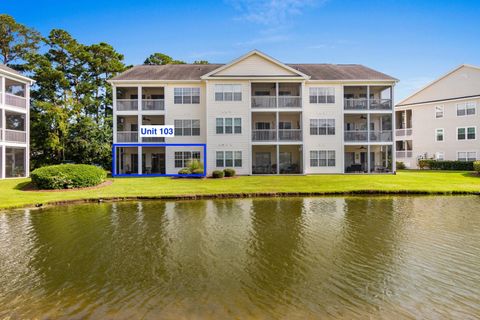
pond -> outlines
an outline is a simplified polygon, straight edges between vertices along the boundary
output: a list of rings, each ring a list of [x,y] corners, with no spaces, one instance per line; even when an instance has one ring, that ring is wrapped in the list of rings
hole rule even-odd
[[[438,197],[338,197],[247,199],[163,202],[155,201],[74,205],[0,213],[0,318],[131,319],[216,319],[239,318],[243,319],[384,318],[445,318],[466,319],[480,317],[480,198],[475,196]]]

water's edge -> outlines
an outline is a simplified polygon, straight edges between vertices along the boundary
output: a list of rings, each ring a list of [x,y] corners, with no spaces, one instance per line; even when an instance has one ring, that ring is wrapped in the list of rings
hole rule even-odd
[[[14,206],[12,206],[0,209],[0,213],[6,212],[13,209],[44,208],[46,207],[72,205],[86,203],[115,202],[145,200],[197,200],[220,199],[262,198],[295,197],[335,196],[342,196],[355,195],[359,196],[382,195],[448,195],[480,195],[480,191],[436,191],[414,190],[351,190],[349,191],[337,191],[315,192],[269,192],[247,193],[225,193],[174,195],[146,196],[109,197],[100,197],[77,199],[67,200],[51,201]]]

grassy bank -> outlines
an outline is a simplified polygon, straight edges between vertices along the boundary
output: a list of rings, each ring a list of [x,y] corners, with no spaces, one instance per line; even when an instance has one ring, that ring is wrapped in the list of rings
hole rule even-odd
[[[402,193],[435,193],[439,194],[460,193],[480,193],[480,177],[468,172],[422,171],[403,171],[395,175],[328,175],[306,176],[250,176],[219,180],[213,179],[202,179],[140,178],[119,178],[113,179],[113,184],[96,189],[53,192],[43,192],[23,191],[22,188],[31,180],[27,179],[0,180],[0,209],[30,206],[40,203],[42,204],[55,203],[66,201],[81,200],[142,197],[147,198],[156,198],[182,196],[193,196],[247,194],[267,195],[276,193],[293,194],[325,194],[369,192]]]

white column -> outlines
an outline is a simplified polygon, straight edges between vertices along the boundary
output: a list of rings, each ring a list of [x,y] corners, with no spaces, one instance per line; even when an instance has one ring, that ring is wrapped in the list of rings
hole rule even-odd
[[[26,133],[26,139],[25,158],[25,176],[29,178],[30,168],[30,85],[26,83],[25,87],[26,93],[26,121],[25,125]]]
[[[370,144],[368,144],[367,149],[367,173],[370,173],[370,151],[371,147]]]
[[[367,109],[370,110],[370,87],[371,86],[367,85]]]
[[[2,77],[0,78],[1,82],[1,88],[0,86],[1,94],[1,102],[4,106],[5,104],[6,95],[5,97],[6,86],[5,82],[6,78],[4,77]]]
[[[396,143],[395,134],[393,130],[392,135],[392,146],[391,150],[392,154],[392,172],[395,173],[396,173]],[[394,124],[396,120],[395,118],[394,99],[394,88],[392,84],[391,91],[392,111],[392,123]]]
[[[141,144],[142,140],[140,136],[140,127],[142,124],[142,107],[142,87],[140,86],[138,86],[138,106],[137,125],[138,130],[137,135],[137,142]]]
[[[370,167],[370,148],[371,150],[370,141],[370,133],[371,135],[370,126],[370,121],[371,121],[370,117],[370,113],[367,113],[367,144],[368,142],[367,149],[367,173],[370,173],[371,168]],[[369,99],[368,101],[368,107],[369,105]],[[367,91],[368,93],[368,90]]]
[[[0,179],[6,178],[5,177],[5,172],[6,162],[5,164],[6,158],[5,151],[6,151],[4,146],[0,145],[0,152],[1,156],[0,163],[1,161],[0,172]]]
[[[137,159],[138,163],[138,174],[142,174],[142,169],[143,171],[142,164],[142,153],[143,151],[141,146],[139,146],[138,149],[138,161]]]
[[[117,105],[117,95],[116,88],[112,83],[112,107],[113,135],[113,143],[117,143],[117,121],[118,121],[116,113]]]
[[[276,169],[278,175],[280,172],[280,161],[279,157],[280,151],[280,147],[277,143],[276,148],[276,153],[277,161],[276,159],[277,164]]]
[[[2,140],[0,140],[0,147],[2,150],[1,155],[0,178],[5,178],[6,176],[6,171],[5,173],[6,165],[6,156],[5,151],[6,153],[6,149],[3,145],[2,147],[3,142],[1,142],[3,140],[4,142],[5,138],[5,127],[6,123],[5,116],[5,109],[3,108],[0,110],[1,114],[1,130],[3,131]],[[3,94],[3,98],[5,97]]]

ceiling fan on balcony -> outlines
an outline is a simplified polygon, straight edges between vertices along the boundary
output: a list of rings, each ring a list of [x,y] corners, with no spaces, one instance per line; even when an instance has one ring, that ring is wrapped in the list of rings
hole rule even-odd
[[[150,122],[151,120],[152,119],[145,117],[147,116],[143,116],[142,119],[144,121],[146,121]]]

